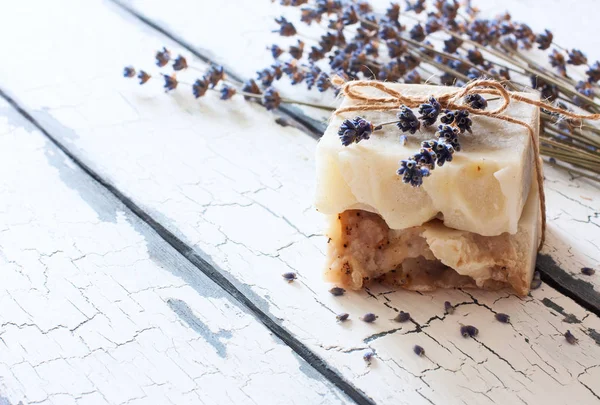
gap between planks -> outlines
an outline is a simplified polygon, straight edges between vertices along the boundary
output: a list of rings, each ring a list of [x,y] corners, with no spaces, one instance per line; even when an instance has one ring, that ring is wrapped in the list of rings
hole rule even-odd
[[[582,307],[600,317],[600,292],[596,291],[591,283],[571,277],[568,272],[558,266],[548,254],[538,254],[536,269],[541,273],[542,281],[560,293],[570,298]],[[202,61],[208,64],[215,64],[211,57],[175,33],[150,18],[145,16],[120,0],[109,0],[114,4],[128,14],[176,43]],[[300,108],[282,106],[278,108],[287,116],[296,123],[298,128],[308,135],[318,140],[324,132],[327,125],[304,114]],[[238,75],[226,64],[220,64],[230,78],[240,83],[244,82],[243,78]]]
[[[187,260],[247,309],[265,326],[326,379],[350,398],[358,405],[375,405],[372,399],[345,379],[322,359],[263,311],[232,282],[215,267],[203,258],[192,248],[162,225],[116,187],[106,180],[69,150],[66,146],[50,133],[21,105],[3,89],[0,89],[0,97],[4,98],[13,108],[35,127],[82,170],[100,185],[106,189],[135,215],[157,233],[159,237],[172,247]]]

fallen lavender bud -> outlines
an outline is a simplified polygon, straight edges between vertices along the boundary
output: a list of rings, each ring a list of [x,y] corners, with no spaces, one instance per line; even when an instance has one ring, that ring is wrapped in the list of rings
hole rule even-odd
[[[541,277],[539,271],[535,271],[532,279],[530,288],[533,290],[534,290],[540,287],[542,282],[541,281]]]
[[[283,274],[282,275],[282,276],[286,281],[291,282],[292,282],[297,279],[297,274],[293,272],[287,272]]]
[[[334,287],[329,290],[329,292],[334,296],[340,296],[344,294],[345,293],[345,289],[338,287]]]
[[[336,316],[337,321],[342,322],[346,321],[349,317],[349,314],[347,313],[341,313]]]
[[[363,356],[363,360],[368,363],[370,364],[371,361],[375,355],[374,351],[370,350],[366,352],[365,352]]]
[[[567,330],[564,334],[564,336],[568,343],[573,344],[573,345],[578,343],[578,339],[569,331],[571,330]]]
[[[496,312],[495,317],[499,322],[506,323],[510,323],[510,316],[506,314],[502,313],[497,313]]]
[[[375,321],[378,317],[378,316],[372,313],[367,313],[358,319],[362,320],[364,322],[371,323]]]
[[[445,301],[444,303],[444,307],[446,314],[453,314],[455,310],[455,309],[449,301]]]
[[[471,325],[462,325],[460,329],[461,335],[464,337],[474,337],[478,335],[478,329],[475,327]]]
[[[393,320],[401,323],[409,321],[411,318],[410,314],[408,312],[400,311],[400,312]]]
[[[425,354],[425,349],[418,345],[415,345],[413,349],[414,353],[420,356],[424,356]]]
[[[595,270],[589,267],[585,267],[581,268],[581,273],[588,276],[591,276],[595,274]]]

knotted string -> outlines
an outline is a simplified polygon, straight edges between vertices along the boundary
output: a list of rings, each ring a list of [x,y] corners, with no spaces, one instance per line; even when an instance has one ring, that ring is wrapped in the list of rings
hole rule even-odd
[[[498,81],[483,79],[473,81],[461,88],[435,96],[437,100],[444,108],[452,110],[467,110],[470,114],[490,117],[525,127],[530,137],[534,156],[534,162],[540,200],[540,207],[542,215],[542,232],[538,249],[542,249],[545,240],[546,222],[546,206],[540,155],[538,142],[535,137],[535,130],[527,123],[503,114],[513,100],[536,106],[544,109],[570,118],[596,120],[600,119],[600,114],[581,115],[548,104],[540,101],[536,101],[507,90]],[[359,103],[349,106],[339,108],[333,113],[337,115],[347,112],[366,111],[388,111],[399,110],[402,105],[412,108],[427,102],[429,97],[420,97],[405,95],[386,86],[383,82],[371,81],[347,81],[337,76],[332,78],[332,83],[340,88],[342,94]],[[503,100],[500,106],[492,110],[485,110],[475,109],[467,105],[458,102],[468,94],[488,94],[498,96]],[[369,87],[377,89],[390,97],[380,97],[368,96],[356,90],[362,87]]]

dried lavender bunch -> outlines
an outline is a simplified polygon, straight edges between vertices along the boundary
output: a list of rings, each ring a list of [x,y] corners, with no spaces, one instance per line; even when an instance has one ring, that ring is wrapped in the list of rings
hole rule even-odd
[[[342,74],[351,79],[372,79],[410,83],[422,83],[426,78],[428,84],[461,85],[474,78],[489,77],[503,81],[509,90],[537,89],[544,100],[562,102],[569,108],[582,108],[590,112],[600,112],[597,94],[600,90],[600,60],[591,64],[583,51],[578,49],[565,49],[557,45],[553,33],[548,29],[536,34],[527,24],[514,21],[508,13],[492,18],[480,18],[477,10],[468,1],[465,7],[455,1],[433,0],[408,0],[405,7],[393,1],[386,10],[374,11],[367,1],[347,0],[317,0],[313,1],[281,1],[282,5],[298,8],[300,23],[282,18],[275,20],[279,27],[276,31],[283,36],[299,37],[311,52],[283,52],[284,46],[270,45],[269,50],[276,59],[295,64],[295,75],[288,75],[294,85],[304,84],[310,90],[316,88],[322,92],[331,90],[331,86],[325,84],[333,74]],[[541,152],[549,156],[600,173],[600,129],[578,125],[566,125],[563,118],[544,112]],[[310,24],[321,22],[322,34],[315,42],[303,36],[302,24]],[[442,112],[431,106],[420,113],[421,123],[426,126],[435,121]],[[533,62],[526,51],[534,47],[547,52],[548,58],[546,64]],[[466,101],[472,108],[481,109],[487,107],[477,95]],[[463,131],[470,131],[470,120],[465,113],[456,117],[463,123],[458,127]],[[412,129],[410,117],[405,117],[404,123],[407,133]],[[586,67],[582,77],[578,77],[574,66]],[[266,68],[272,77],[272,68]]]
[[[271,84],[274,80],[279,80],[285,73],[297,78],[300,73],[294,63],[287,63],[283,65],[277,62],[268,69],[259,72],[258,79],[267,89],[263,91],[257,83],[251,79],[242,84],[229,80],[222,66],[213,65],[204,70],[204,74],[192,83],[180,81],[176,73],[190,69],[203,71],[191,65],[184,56],[178,55],[175,59],[171,59],[171,51],[164,47],[155,53],[155,64],[160,68],[167,68],[172,60],[172,74],[166,74],[161,71],[155,76],[163,78],[163,88],[167,92],[176,90],[181,84],[190,87],[195,98],[202,98],[208,90],[220,92],[220,100],[228,100],[239,94],[245,99],[258,101],[268,110],[278,109],[281,103],[287,103],[304,105],[331,110],[331,107],[308,102],[281,97],[279,93]],[[123,70],[123,77],[128,78],[138,77],[140,86],[146,84],[153,76],[143,70],[138,71],[132,66],[126,66]],[[316,82],[317,87],[326,88],[326,84],[318,82],[318,77],[321,73],[318,67],[314,66],[309,74],[315,76],[312,81]],[[275,45],[270,48],[274,57],[279,56],[283,51]],[[290,33],[289,23],[284,19],[280,21],[283,29]]]

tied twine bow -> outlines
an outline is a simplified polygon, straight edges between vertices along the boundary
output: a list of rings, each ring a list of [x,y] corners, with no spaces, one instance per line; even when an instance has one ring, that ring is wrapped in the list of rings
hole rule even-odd
[[[527,123],[503,114],[513,100],[536,106],[555,113],[571,118],[577,119],[600,120],[600,114],[581,115],[538,101],[533,100],[505,89],[502,84],[494,80],[481,79],[473,81],[461,88],[435,96],[439,103],[448,110],[467,110],[470,114],[490,117],[525,127],[528,132],[533,150],[535,170],[540,198],[540,205],[542,216],[542,233],[538,250],[542,249],[545,240],[546,222],[546,205],[538,140],[536,140],[534,129]],[[359,103],[338,109],[333,113],[337,115],[347,112],[364,111],[388,111],[399,110],[402,105],[409,107],[416,107],[423,103],[427,102],[428,97],[416,97],[403,94],[386,86],[383,82],[371,81],[346,81],[337,75],[331,79],[332,83],[339,88],[345,96]],[[503,103],[494,110],[485,110],[475,109],[467,105],[458,102],[468,94],[488,94],[500,97]],[[369,87],[377,89],[390,97],[380,97],[368,96],[356,90],[361,87]]]

